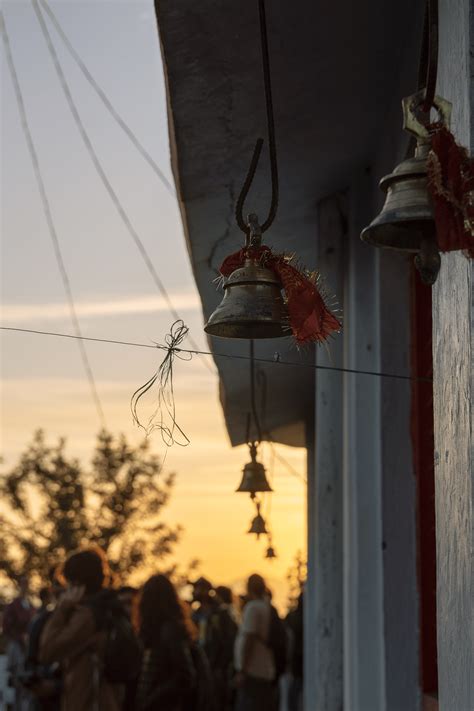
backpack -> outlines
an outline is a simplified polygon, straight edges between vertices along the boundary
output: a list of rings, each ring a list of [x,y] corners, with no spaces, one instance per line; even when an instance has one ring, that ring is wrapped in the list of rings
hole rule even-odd
[[[107,634],[103,663],[104,676],[111,683],[128,683],[138,678],[140,672],[142,656],[142,650],[129,619],[125,612],[114,609],[107,614],[105,623]]]
[[[211,669],[206,655],[201,646],[197,643],[193,643],[190,647],[191,656],[196,676],[196,683],[193,694],[192,711],[217,711],[214,689],[214,684]]]
[[[288,640],[285,626],[273,604],[271,610],[270,624],[267,645],[271,650],[273,654],[275,667],[276,680],[286,672],[287,666],[287,656]]]

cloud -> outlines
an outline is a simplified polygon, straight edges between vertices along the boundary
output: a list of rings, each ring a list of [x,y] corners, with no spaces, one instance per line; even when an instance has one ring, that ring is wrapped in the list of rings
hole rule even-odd
[[[165,311],[169,311],[169,306],[162,297],[151,295],[145,295],[122,299],[115,298],[93,301],[76,301],[75,305],[78,318],[102,318],[116,315],[135,314],[141,314]],[[16,324],[35,322],[39,320],[46,321],[64,320],[69,318],[69,309],[66,303],[42,303],[38,304],[4,304],[1,309],[1,319],[4,325],[8,323]],[[197,293],[188,292],[170,294],[173,305],[177,311],[195,311],[200,309],[201,305]]]

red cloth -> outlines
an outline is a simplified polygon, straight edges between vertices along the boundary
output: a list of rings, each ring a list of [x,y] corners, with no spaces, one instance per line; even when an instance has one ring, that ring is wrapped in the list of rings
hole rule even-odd
[[[263,266],[273,271],[281,283],[286,295],[290,325],[296,342],[301,345],[311,342],[323,343],[332,333],[340,331],[341,324],[328,308],[315,283],[301,271],[290,264],[287,258],[283,255],[275,255],[266,245],[258,248],[245,248],[228,256],[221,265],[220,271],[223,276],[227,277],[234,271],[244,265],[245,259],[249,257],[258,259]]]
[[[433,201],[438,245],[441,252],[457,250],[465,250],[470,257],[474,257],[474,161],[469,155],[466,149],[457,144],[453,135],[447,128],[433,123],[430,127],[431,137],[431,149],[427,160],[428,174],[428,187]]]

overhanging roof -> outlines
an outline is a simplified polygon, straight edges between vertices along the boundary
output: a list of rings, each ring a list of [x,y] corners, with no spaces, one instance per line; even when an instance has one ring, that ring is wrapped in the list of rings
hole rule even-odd
[[[280,205],[277,220],[265,238],[270,245],[296,253],[308,267],[314,267],[317,234],[316,207],[320,197],[346,187],[354,171],[371,162],[382,139],[386,115],[394,105],[393,98],[415,90],[417,42],[423,9],[421,0],[398,0],[394,2],[340,0],[336,2],[274,0],[266,3],[280,173]],[[167,84],[172,161],[190,256],[206,319],[223,296],[213,283],[223,258],[240,247],[243,241],[234,219],[235,205],[257,136],[266,137],[257,1],[201,0],[193,4],[187,0],[155,0]],[[265,426],[278,441],[301,446],[305,442],[304,423],[313,405],[314,373],[311,369],[263,364],[266,398],[264,409]],[[249,363],[216,358],[221,380],[221,399],[232,444],[245,441],[246,418],[249,407]],[[265,150],[247,206],[264,220],[270,202],[268,156]],[[285,360],[313,362],[313,350],[297,353],[289,340],[257,341],[255,355],[272,359],[276,351]],[[248,355],[248,343],[209,338],[213,351]],[[400,86],[401,67],[409,61],[412,84]]]

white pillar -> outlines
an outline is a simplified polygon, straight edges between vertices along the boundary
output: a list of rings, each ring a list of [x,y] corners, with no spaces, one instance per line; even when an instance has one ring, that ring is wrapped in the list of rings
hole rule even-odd
[[[383,711],[385,705],[382,538],[381,425],[380,395],[382,383],[378,377],[348,374],[344,378],[344,456],[343,479],[344,535],[344,707],[353,711]],[[344,366],[353,369],[380,371],[378,277],[378,252],[364,243],[359,238],[361,226],[366,223],[371,212],[372,179],[361,171],[352,181],[349,196],[348,222],[349,232],[346,248],[346,277],[344,305]]]
[[[343,602],[342,551],[342,508],[343,380],[339,372],[317,371],[316,384],[315,429],[309,437],[308,534],[308,578],[305,597],[305,711],[341,711],[343,704],[342,613]],[[342,297],[343,287],[344,253],[343,249],[344,223],[338,198],[332,196],[318,205],[317,265],[324,275],[328,289]],[[330,356],[324,347],[318,348],[316,358],[318,365],[342,365],[342,336],[331,343]],[[315,453],[311,446],[311,440],[315,441]]]
[[[474,344],[473,264],[461,252],[443,255],[440,274],[433,290],[433,338],[437,560],[437,598],[439,701],[440,711],[471,711],[474,707],[474,519],[473,414],[473,366]],[[452,129],[458,141],[468,148],[473,148],[472,110],[473,106],[472,76],[473,8],[470,0],[439,0],[440,44],[438,93],[453,102]]]

